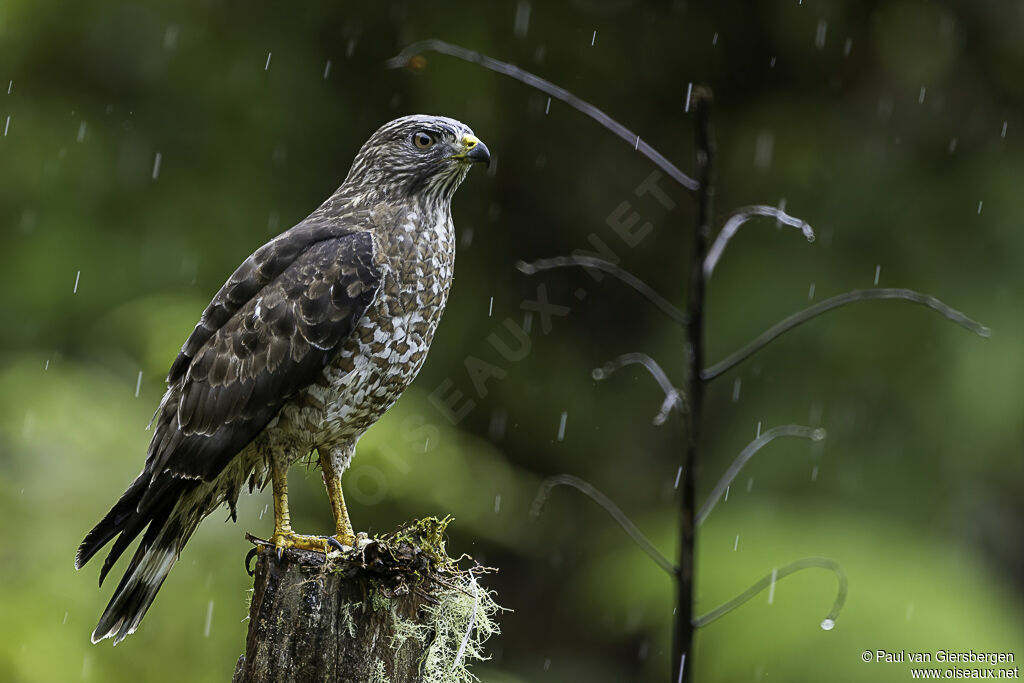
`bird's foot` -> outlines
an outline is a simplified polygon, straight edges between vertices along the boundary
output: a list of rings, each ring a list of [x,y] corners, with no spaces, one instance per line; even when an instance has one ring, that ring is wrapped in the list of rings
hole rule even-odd
[[[300,535],[290,531],[276,532],[270,540],[270,544],[275,548],[280,560],[286,547],[327,554],[335,549],[344,552],[354,547],[356,540],[355,536],[350,534],[340,534],[333,536]]]
[[[328,546],[342,552],[346,552],[356,546],[356,536],[350,533],[340,533],[333,536],[329,536],[325,539]]]

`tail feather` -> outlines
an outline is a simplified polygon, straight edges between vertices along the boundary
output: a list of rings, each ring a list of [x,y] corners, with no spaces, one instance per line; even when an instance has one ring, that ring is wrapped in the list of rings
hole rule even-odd
[[[101,585],[113,565],[139,535],[143,536],[126,571],[92,634],[93,643],[112,636],[116,644],[135,631],[181,551],[202,517],[188,503],[186,495],[194,489],[198,482],[167,476],[154,481],[145,470],[132,484],[108,513],[86,536],[76,554],[75,567],[80,568],[108,543],[117,537],[102,567],[99,580]]]
[[[195,518],[193,512],[176,505],[172,505],[153,518],[126,571],[102,615],[92,635],[92,642],[97,643],[105,638],[112,637],[115,645],[136,630],[186,543],[195,530],[199,520]]]
[[[98,524],[89,532],[78,548],[75,559],[75,568],[80,569],[101,549],[115,536],[122,532],[131,519],[137,516],[137,507],[145,492],[151,480],[151,476],[147,471],[143,471],[129,487],[117,502]],[[142,529],[138,529],[128,542],[134,539]]]

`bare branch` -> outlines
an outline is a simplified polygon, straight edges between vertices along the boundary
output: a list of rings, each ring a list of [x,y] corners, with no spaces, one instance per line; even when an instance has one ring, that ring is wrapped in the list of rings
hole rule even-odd
[[[859,301],[882,299],[900,299],[929,307],[953,322],[981,337],[986,338],[991,336],[990,329],[949,306],[935,297],[909,289],[887,288],[855,290],[829,298],[790,316],[768,329],[750,343],[718,363],[701,372],[701,380],[709,381],[723,374],[766,346],[782,334],[826,312],[845,305]]]
[[[569,474],[563,474],[547,478],[542,484],[531,507],[530,515],[534,519],[539,518],[553,488],[560,485],[569,486],[575,488],[590,498],[608,512],[623,529],[649,557],[665,571],[674,577],[677,573],[677,567],[666,558],[613,501],[600,491],[584,480]]]
[[[663,312],[681,325],[687,324],[685,314],[652,288],[634,275],[609,261],[597,257],[582,255],[567,256],[542,259],[531,262],[517,261],[516,268],[522,273],[531,275],[540,271],[566,267],[577,266],[596,269],[608,273],[634,289],[643,295]]]
[[[705,280],[709,279],[727,244],[743,224],[755,217],[760,216],[774,217],[781,224],[800,229],[809,242],[813,242],[815,238],[814,232],[809,224],[784,212],[779,208],[763,205],[753,205],[738,209],[732,213],[719,233],[708,253],[703,265],[703,272]]]
[[[476,64],[495,72],[512,78],[543,92],[553,98],[563,102],[594,120],[633,147],[686,189],[696,191],[698,187],[697,182],[684,173],[650,145],[641,139],[639,135],[628,129],[596,107],[581,99],[567,90],[520,68],[463,47],[435,39],[429,39],[409,45],[396,56],[386,61],[387,68],[415,67],[414,58],[423,52],[433,51]]]
[[[697,515],[696,522],[699,526],[706,519],[728,487],[746,464],[762,447],[779,437],[796,437],[819,441],[825,438],[826,434],[825,430],[821,428],[814,428],[798,425],[784,425],[771,428],[750,442],[738,455],[725,473],[718,482]]]
[[[775,570],[754,584],[741,594],[708,613],[694,620],[694,626],[698,628],[706,625],[745,603],[760,592],[780,579],[801,570],[811,568],[822,568],[831,570],[836,576],[838,584],[837,596],[832,608],[820,625],[823,630],[832,630],[846,600],[848,589],[848,580],[839,563],[832,559],[811,557],[802,559]]]
[[[665,395],[660,411],[654,418],[653,423],[658,426],[664,424],[673,408],[677,408],[681,412],[685,412],[686,408],[685,396],[682,391],[673,386],[667,375],[657,362],[648,355],[640,352],[623,354],[599,368],[595,368],[592,373],[593,380],[603,380],[610,376],[614,371],[627,365],[636,364],[643,365],[657,382]]]

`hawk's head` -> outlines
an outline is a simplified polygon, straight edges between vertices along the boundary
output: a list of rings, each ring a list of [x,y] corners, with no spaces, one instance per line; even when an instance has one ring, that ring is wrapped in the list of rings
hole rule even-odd
[[[351,189],[383,194],[392,198],[420,195],[427,199],[449,200],[475,161],[489,165],[490,155],[487,146],[476,137],[468,126],[456,120],[442,116],[412,115],[393,120],[379,128],[361,148],[354,161],[344,184]]]

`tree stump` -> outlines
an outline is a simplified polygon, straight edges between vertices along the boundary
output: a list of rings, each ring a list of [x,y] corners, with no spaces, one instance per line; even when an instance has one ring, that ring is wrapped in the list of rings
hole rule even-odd
[[[412,523],[381,539],[360,538],[354,550],[327,554],[289,549],[280,557],[273,548],[255,538],[255,579],[245,651],[236,666],[233,683],[310,682],[375,683],[446,683],[472,680],[466,667],[473,660],[484,659],[483,642],[499,629],[491,618],[498,609],[491,593],[478,585],[476,577],[488,568],[461,569],[444,551],[443,532],[449,521],[430,518]]]

